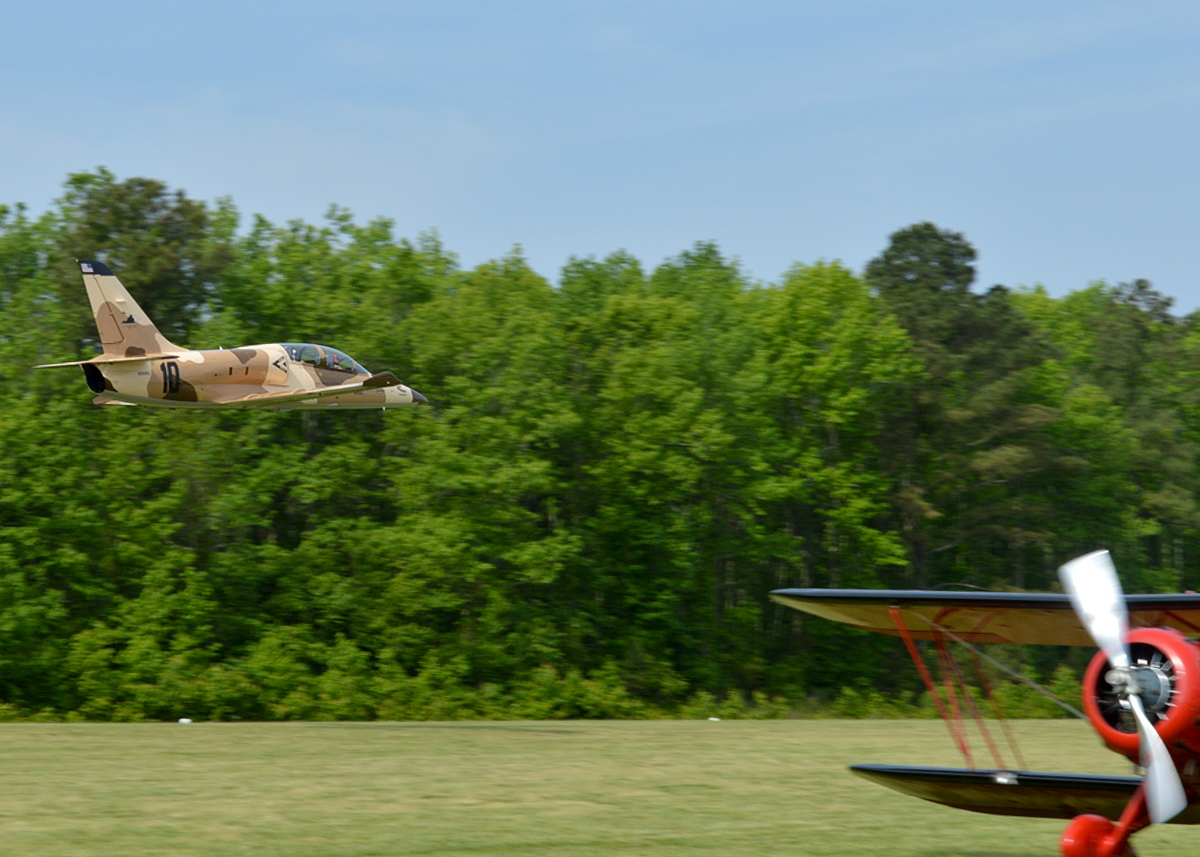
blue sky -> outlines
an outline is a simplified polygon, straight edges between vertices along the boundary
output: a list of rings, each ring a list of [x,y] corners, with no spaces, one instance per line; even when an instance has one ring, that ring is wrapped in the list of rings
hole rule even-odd
[[[1041,284],[1059,296],[1096,280],[1149,279],[1185,312],[1200,308],[1200,4],[1189,2],[924,2],[920,0],[579,2],[365,2],[71,2],[8,0],[0,58],[0,200],[42,210],[59,195],[66,174],[105,165],[121,177],[152,176],[203,200],[229,195],[243,214],[319,222],[331,202],[347,207],[361,220],[387,216],[406,237],[434,227],[466,266],[498,257],[519,243],[535,269],[554,280],[566,259],[627,249],[650,267],[702,240],[714,240],[759,280],[777,280],[792,263],[837,259],[859,271],[903,225],[926,220],[963,233],[979,252],[979,286]]]

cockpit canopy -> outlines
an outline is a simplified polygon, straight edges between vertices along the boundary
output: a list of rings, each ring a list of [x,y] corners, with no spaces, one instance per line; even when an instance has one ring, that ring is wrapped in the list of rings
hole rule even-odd
[[[358,374],[369,375],[369,371],[356,362],[353,358],[339,350],[325,346],[307,343],[280,343],[292,361],[308,364],[316,368],[334,370],[351,374]]]

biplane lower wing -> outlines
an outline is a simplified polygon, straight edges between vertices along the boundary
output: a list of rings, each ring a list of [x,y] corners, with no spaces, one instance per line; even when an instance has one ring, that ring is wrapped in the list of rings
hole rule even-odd
[[[908,795],[959,809],[992,814],[1044,818],[1069,819],[1084,813],[1095,813],[1114,820],[1118,818],[1142,781],[1141,777],[963,769],[864,764],[850,766],[853,772],[871,781]],[[1174,824],[1200,824],[1200,804],[1193,804],[1170,821]]]
[[[771,598],[780,604],[857,628],[895,636],[903,636],[893,616],[893,608],[912,639],[929,640],[948,636],[972,643],[1003,643],[1090,646],[1095,645],[1076,615],[1066,594],[908,590],[781,589],[770,593]],[[1131,627],[1171,627],[1190,637],[1200,636],[1200,594],[1133,595],[1126,597]]]

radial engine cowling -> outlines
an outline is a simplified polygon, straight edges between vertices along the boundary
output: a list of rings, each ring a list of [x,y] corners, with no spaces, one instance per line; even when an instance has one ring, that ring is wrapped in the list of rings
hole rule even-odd
[[[1144,628],[1131,631],[1128,637],[1132,663],[1131,680],[1138,686],[1146,713],[1172,754],[1200,755],[1200,647],[1175,630],[1166,628]],[[1086,714],[1107,746],[1138,764],[1139,758],[1137,727],[1133,714],[1114,687],[1107,658],[1101,650],[1091,661],[1083,679],[1083,703]]]

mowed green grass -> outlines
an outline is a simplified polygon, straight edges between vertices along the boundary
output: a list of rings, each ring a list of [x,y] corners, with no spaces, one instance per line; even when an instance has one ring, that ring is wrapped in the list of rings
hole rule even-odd
[[[1061,822],[967,814],[898,795],[847,773],[850,762],[960,765],[944,725],[928,721],[570,721],[562,722],[195,724],[0,724],[0,855],[115,855],[349,857],[384,855],[563,855],[569,857],[600,855],[848,855],[933,855],[937,857],[1056,855]],[[1129,765],[1103,749],[1084,723],[1027,721],[1014,724],[1031,768],[1125,774]],[[1200,846],[1200,828],[1174,826],[1138,835],[1142,856],[1193,855]]]

